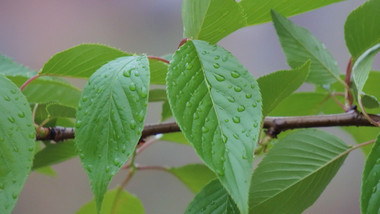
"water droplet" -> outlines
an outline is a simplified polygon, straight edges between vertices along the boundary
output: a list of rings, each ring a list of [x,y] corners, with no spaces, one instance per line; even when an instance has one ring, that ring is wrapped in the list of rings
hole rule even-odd
[[[219,74],[214,74],[215,77],[217,81],[221,82],[225,80],[225,77]]]
[[[255,87],[255,85],[253,84],[251,84],[251,89],[254,89]]]
[[[8,96],[4,96],[5,101],[11,101],[11,98]]]
[[[240,75],[238,71],[233,71],[232,70],[231,75],[233,78],[237,78],[241,76]]]
[[[17,90],[13,89],[9,91],[13,94],[16,94],[16,91]]]
[[[135,71],[134,74],[135,77],[139,77],[140,75],[141,74],[137,71]]]
[[[252,94],[249,94],[249,93],[244,96],[248,99],[252,97]]]
[[[23,112],[19,112],[18,115],[20,118],[24,118],[25,117],[25,113]]]
[[[218,56],[217,54],[214,59],[217,60],[220,58],[219,54]]]
[[[105,170],[107,172],[111,171],[110,170],[110,167],[108,165]]]
[[[200,52],[204,55],[209,54],[207,53],[209,52],[205,51]]]
[[[15,121],[15,119],[11,116],[9,116],[8,119],[9,122],[14,123]]]
[[[129,88],[131,91],[135,91],[136,89],[136,87],[134,83],[132,83],[129,87]]]
[[[202,127],[202,132],[204,133],[206,133],[210,130],[206,127]]]
[[[255,101],[252,105],[252,107],[256,108],[257,107],[257,103]]]
[[[228,139],[228,137],[224,134],[222,134],[222,139],[223,143],[226,143]]]
[[[92,165],[87,165],[86,169],[87,169],[88,172],[92,172]]]
[[[256,122],[255,121],[253,125],[256,129],[258,127],[258,123]]]
[[[235,116],[232,118],[233,122],[238,123],[240,123],[240,117],[236,116]]]
[[[188,107],[188,108],[192,106],[192,104],[189,100],[187,103],[186,101],[186,107]]]
[[[14,199],[17,199],[18,195],[17,191],[16,193],[15,191],[12,195],[13,200]]]
[[[86,97],[85,95],[82,99],[83,102],[86,102],[88,99],[87,95]]]
[[[18,152],[19,151],[18,147],[14,147],[13,151],[14,149],[14,152]]]
[[[188,70],[192,69],[193,65],[190,63],[186,63],[185,68],[186,66],[186,70]]]
[[[226,124],[228,121],[229,123],[229,119],[225,119]]]
[[[147,91],[147,90],[144,86],[143,88],[142,86],[140,95],[142,98],[146,98],[148,94]]]
[[[199,115],[196,111],[193,116],[193,118],[194,120],[199,119]]]
[[[120,163],[118,159],[116,157],[113,161],[113,162],[115,166],[119,166]]]
[[[217,69],[221,67],[220,66],[218,63],[216,63],[212,66]]]
[[[242,159],[246,160],[247,159],[248,159],[247,155],[243,154],[242,157]]]
[[[225,161],[225,157],[224,156],[220,156],[222,157],[220,158],[223,163]]]
[[[232,103],[236,101],[235,100],[233,97],[229,96],[228,98],[227,96],[227,100]]]
[[[35,139],[35,133],[33,132],[29,134],[29,137],[33,139],[34,137]]]
[[[103,90],[103,88],[98,88],[97,92],[98,94],[102,92]]]
[[[28,150],[29,152],[33,152],[35,148],[32,146],[33,147],[29,147]]]
[[[238,136],[235,132],[233,135],[234,138],[238,140],[240,138],[239,135]]]
[[[242,90],[242,88],[238,86],[234,87],[234,90],[237,92],[241,92]]]
[[[138,116],[138,120],[139,122],[143,122],[145,114],[144,115],[144,111],[141,111]]]
[[[82,108],[82,106],[80,105],[78,105],[78,110],[81,110]]]
[[[126,77],[130,77],[130,74],[131,70],[127,70],[123,72],[123,76]]]
[[[219,176],[223,176],[224,175],[224,171],[223,170],[219,170],[218,168],[217,173]]]
[[[75,128],[76,126],[76,128],[80,128],[81,126],[81,121],[79,120],[77,121],[76,122]]]
[[[136,122],[133,120],[131,120],[130,123],[130,128],[134,130],[136,127]]]
[[[205,120],[205,122],[209,122],[210,118],[208,117],[206,117]]]
[[[243,112],[245,109],[246,108],[242,105],[241,105],[237,108],[238,112]]]
[[[222,61],[225,62],[228,60],[229,56],[227,55],[225,55],[222,57]]]

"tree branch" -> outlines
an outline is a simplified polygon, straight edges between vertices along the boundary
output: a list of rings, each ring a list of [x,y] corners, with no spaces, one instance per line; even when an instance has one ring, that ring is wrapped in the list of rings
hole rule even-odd
[[[356,110],[352,110],[345,113],[339,114],[323,115],[303,116],[281,117],[265,117],[263,127],[266,129],[268,134],[275,137],[281,132],[291,129],[305,128],[320,127],[347,126],[374,126],[364,115]],[[37,140],[53,140],[57,142],[69,139],[73,139],[75,135],[75,131],[74,128],[55,127],[41,127],[37,134]],[[165,123],[146,125],[142,133],[142,139],[152,135],[176,132],[181,130],[175,122]],[[380,115],[368,115],[375,121],[380,121]]]

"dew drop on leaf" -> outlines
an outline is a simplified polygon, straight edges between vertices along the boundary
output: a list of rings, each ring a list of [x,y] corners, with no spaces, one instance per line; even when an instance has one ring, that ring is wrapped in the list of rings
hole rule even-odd
[[[241,92],[242,90],[242,88],[238,86],[234,87],[234,90],[237,92]]]
[[[219,63],[214,63],[213,67],[217,69],[221,67],[220,66]]]
[[[214,59],[216,60],[220,59],[220,56],[218,55],[216,55]]]
[[[11,116],[9,116],[8,119],[9,122],[14,123],[15,121],[15,119]]]
[[[238,123],[240,123],[240,117],[236,116],[235,116],[232,118],[233,122]]]
[[[225,77],[219,74],[216,74],[214,75],[217,81],[221,82],[225,80]]]
[[[222,57],[222,61],[225,62],[228,60],[229,56],[227,55],[225,55]]]
[[[127,70],[123,72],[123,76],[126,77],[130,77],[130,74],[131,70]]]
[[[204,133],[206,133],[210,130],[206,127],[202,127],[202,132]]]
[[[20,118],[24,118],[25,117],[25,113],[23,112],[19,112],[18,115]]]
[[[12,198],[15,199],[17,199],[18,195],[16,192],[12,194]]]
[[[11,98],[8,96],[4,96],[5,101],[11,101]]]
[[[231,75],[233,78],[237,78],[241,76],[240,75],[237,71],[233,71],[232,70]]]
[[[192,69],[193,65],[190,63],[186,63],[185,68],[186,66],[187,71],[188,70]]]
[[[136,122],[133,120],[131,120],[130,123],[130,128],[134,130],[136,127]]]
[[[134,83],[132,83],[129,87],[129,88],[131,91],[135,91],[136,89],[136,87]]]
[[[246,108],[242,105],[241,105],[237,108],[238,112],[243,112],[245,109]]]
[[[235,103],[235,99],[232,97],[231,96],[227,97],[227,99],[228,101],[233,103],[234,101]]]

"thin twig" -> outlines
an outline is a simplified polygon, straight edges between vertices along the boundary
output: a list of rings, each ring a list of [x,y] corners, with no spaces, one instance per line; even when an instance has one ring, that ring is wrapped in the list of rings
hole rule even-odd
[[[39,74],[36,75],[27,80],[20,88],[21,91],[29,84],[34,80],[39,77]]]
[[[353,97],[350,88],[351,82],[352,64],[352,58],[353,60],[352,56],[349,60],[346,70],[345,81],[346,85],[345,90],[345,110],[346,112],[350,110],[351,110],[353,103]]]
[[[170,61],[166,59],[160,57],[154,56],[148,56],[148,59],[151,59],[161,61],[165,63],[170,64]]]

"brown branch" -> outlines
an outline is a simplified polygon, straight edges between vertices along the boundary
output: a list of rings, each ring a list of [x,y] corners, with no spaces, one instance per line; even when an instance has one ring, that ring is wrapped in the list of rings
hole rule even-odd
[[[347,126],[374,126],[363,114],[355,110],[350,111],[345,113],[339,114],[323,115],[303,116],[281,117],[265,117],[263,126],[271,136],[276,137],[280,132],[292,129],[320,127]],[[74,128],[54,127],[42,127],[37,134],[37,140],[54,140],[56,142],[74,138],[75,132]],[[175,122],[170,123],[165,123],[146,125],[143,130],[141,140],[152,135],[176,132],[181,130]],[[375,121],[380,122],[380,115],[368,115]]]

